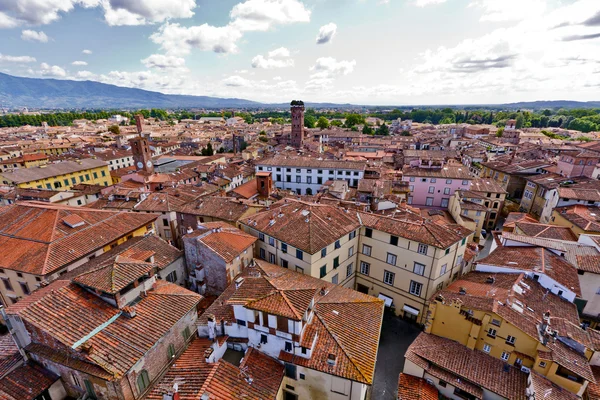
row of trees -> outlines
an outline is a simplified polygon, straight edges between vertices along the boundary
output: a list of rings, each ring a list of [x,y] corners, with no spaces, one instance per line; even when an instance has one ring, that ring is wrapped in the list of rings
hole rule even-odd
[[[538,128],[557,127],[585,132],[600,130],[600,109],[570,109],[546,110],[534,112],[528,111],[498,111],[482,109],[468,110],[458,110],[450,108],[425,108],[406,111],[397,109],[390,111],[379,111],[368,114],[336,112],[323,112],[308,108],[305,113],[305,126],[309,128],[319,128],[324,129],[334,126],[341,126],[351,129],[364,124],[367,117],[372,116],[388,122],[400,118],[404,120],[409,119],[418,123],[445,124],[461,123],[476,124],[495,124],[503,127],[508,119],[515,119],[517,128],[534,127]],[[119,111],[93,110],[82,112],[62,112],[37,115],[25,115],[11,114],[0,116],[0,127],[15,127],[27,125],[40,126],[45,122],[52,126],[67,126],[77,119],[95,120],[100,119],[108,119],[111,115],[119,114],[129,119],[132,125],[134,115],[140,113],[146,118],[155,118],[162,121],[174,122],[184,119],[198,119],[202,117],[218,117],[229,118],[234,115],[233,111],[214,112],[198,114],[187,111],[177,111],[169,113],[161,109],[143,109],[134,111]],[[241,117],[248,123],[266,119],[279,124],[289,123],[291,115],[289,111],[263,111],[255,113],[236,112],[235,115]]]

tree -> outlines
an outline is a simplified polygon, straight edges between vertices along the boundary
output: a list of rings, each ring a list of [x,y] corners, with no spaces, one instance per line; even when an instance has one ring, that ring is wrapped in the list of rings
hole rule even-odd
[[[263,130],[262,129],[259,133],[260,136],[266,136],[266,132]]]
[[[268,138],[265,136],[261,136],[260,138],[259,136],[259,140],[262,142],[266,142],[264,143],[268,142]]]
[[[112,132],[112,133],[117,135],[120,134],[120,129],[118,125],[113,125],[108,128],[109,133],[110,132]]]
[[[202,153],[201,151],[202,156],[212,156],[214,153],[214,151],[211,143],[209,142],[206,148],[202,149]]]
[[[516,126],[515,124],[516,129],[520,129],[523,127],[525,119],[524,118],[523,114],[519,113],[516,118]]]
[[[341,121],[339,120],[334,120],[332,121],[331,122],[331,126],[341,127],[343,125]]]
[[[305,115],[304,122],[304,126],[307,128],[314,128],[316,123],[316,118],[312,115]]]
[[[389,130],[388,126],[384,123],[377,129],[377,135],[380,135],[385,136],[389,135]]]
[[[330,124],[328,119],[326,117],[322,116],[320,116],[316,124],[316,126],[322,130],[325,129],[329,128]]]
[[[374,131],[373,130],[369,125],[366,124],[363,126],[362,133],[368,135],[373,135]]]
[[[216,152],[219,153],[224,153],[225,151],[224,147],[222,147]]]
[[[401,136],[412,136],[410,132],[411,131],[404,130],[403,132],[402,130]]]
[[[504,127],[499,127],[501,128],[498,128],[496,135],[498,137],[502,137],[503,133],[505,129]]]
[[[348,128],[352,128],[353,126],[365,123],[365,118],[362,116],[358,114],[348,114],[346,117],[345,126]]]

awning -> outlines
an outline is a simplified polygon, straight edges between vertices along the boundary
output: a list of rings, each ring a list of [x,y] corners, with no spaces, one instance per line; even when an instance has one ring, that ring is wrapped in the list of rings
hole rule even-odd
[[[378,298],[384,301],[386,307],[390,307],[393,301],[393,299],[385,295],[379,293]]]
[[[406,305],[404,305],[403,308],[404,311],[414,315],[417,316],[418,316],[420,312],[416,309],[410,306]]]

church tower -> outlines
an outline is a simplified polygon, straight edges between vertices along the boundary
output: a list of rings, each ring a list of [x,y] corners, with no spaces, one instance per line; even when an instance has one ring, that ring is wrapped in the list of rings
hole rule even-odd
[[[148,138],[142,136],[142,132],[143,116],[139,115],[135,116],[137,130],[139,136],[129,140],[133,156],[135,166],[137,171],[144,171],[150,174],[154,172],[154,167],[151,158],[151,154],[148,142]]]
[[[291,118],[292,122],[291,135],[291,146],[300,149],[303,147],[304,135],[304,110],[305,110],[303,101],[295,100],[291,102]]]

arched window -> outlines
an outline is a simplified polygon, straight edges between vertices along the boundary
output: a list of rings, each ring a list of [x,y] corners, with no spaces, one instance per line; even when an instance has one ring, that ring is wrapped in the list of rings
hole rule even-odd
[[[140,393],[143,393],[150,386],[150,382],[148,374],[146,370],[142,370],[140,374],[137,379],[137,383]]]
[[[311,188],[307,188],[306,191],[306,195],[312,195],[312,190]]]

